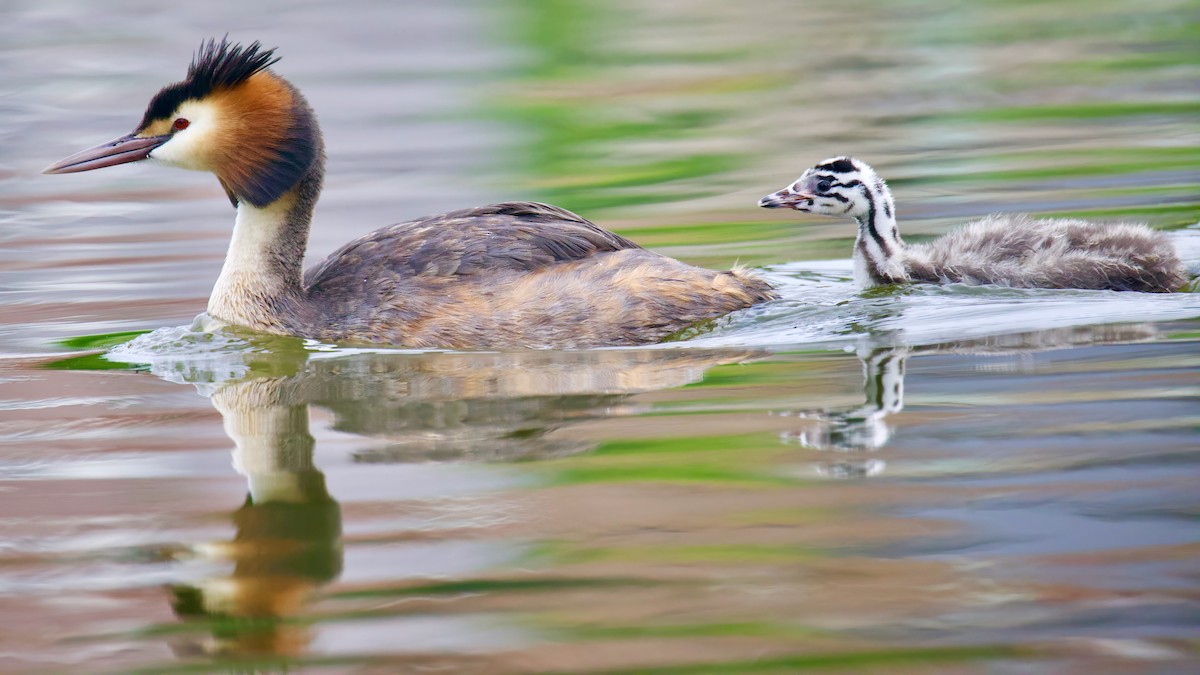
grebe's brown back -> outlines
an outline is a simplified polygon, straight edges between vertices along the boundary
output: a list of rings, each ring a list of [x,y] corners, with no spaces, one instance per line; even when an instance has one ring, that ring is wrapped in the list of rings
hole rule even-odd
[[[325,173],[323,143],[314,114],[297,88],[267,69],[279,59],[256,42],[245,48],[224,41],[203,43],[183,81],[166,87],[154,96],[133,133],[64,159],[46,169],[46,173],[72,173],[146,159],[167,165],[215,173],[238,212],[229,251],[208,303],[208,313],[217,319],[265,332],[336,341],[384,343],[414,347],[493,348],[569,348],[653,343],[700,320],[716,317],[773,298],[771,286],[744,270],[718,272],[694,267],[644,249],[566,210],[540,203],[516,202],[465,209],[388,226],[348,244],[305,273],[301,268],[314,209]]]

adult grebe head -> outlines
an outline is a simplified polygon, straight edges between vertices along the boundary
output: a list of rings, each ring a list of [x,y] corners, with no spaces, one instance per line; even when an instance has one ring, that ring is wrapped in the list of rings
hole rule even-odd
[[[321,158],[322,144],[313,113],[298,90],[267,69],[278,60],[271,49],[262,49],[259,42],[243,47],[224,40],[202,43],[183,81],[165,86],[150,100],[142,119],[132,133],[65,158],[43,171],[52,174],[86,171],[147,159],[166,165],[215,173],[234,205],[243,201],[260,208],[274,202],[290,189]]]

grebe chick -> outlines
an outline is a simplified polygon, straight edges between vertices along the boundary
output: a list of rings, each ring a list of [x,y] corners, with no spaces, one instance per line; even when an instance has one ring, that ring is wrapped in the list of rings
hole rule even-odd
[[[856,220],[859,226],[854,248],[855,278],[863,286],[908,282],[986,284],[1031,288],[1067,288],[1154,292],[1170,292],[1180,289],[1187,279],[1184,267],[1167,236],[1139,223],[1106,225],[1071,219],[1034,219],[1026,215],[993,215],[963,226],[928,244],[906,245],[899,235],[892,196],[885,182],[865,163],[849,157],[830,158],[805,171],[793,184],[760,200],[759,207],[783,208],[836,217],[847,216]]]
[[[489,348],[574,348],[653,343],[694,323],[774,298],[768,283],[741,269],[715,273],[651,252],[560,207],[519,201],[459,210],[384,227],[351,242],[304,273],[302,262],[324,172],[324,147],[314,113],[297,89],[269,69],[279,59],[255,42],[248,47],[210,40],[197,52],[184,81],[166,86],[154,96],[133,133],[64,159],[44,171],[51,174],[85,171],[146,159],[166,165],[214,173],[237,210],[231,244],[206,309],[216,319],[264,332],[333,341],[384,343],[412,347]]]

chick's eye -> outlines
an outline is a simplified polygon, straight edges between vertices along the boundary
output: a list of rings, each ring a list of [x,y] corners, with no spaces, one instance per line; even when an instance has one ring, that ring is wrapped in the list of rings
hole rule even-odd
[[[173,129],[177,131],[185,129],[189,126],[190,122],[184,118],[176,118],[173,123]]]
[[[831,187],[831,181],[825,179],[819,181],[816,186],[818,192],[824,193],[828,191]]]

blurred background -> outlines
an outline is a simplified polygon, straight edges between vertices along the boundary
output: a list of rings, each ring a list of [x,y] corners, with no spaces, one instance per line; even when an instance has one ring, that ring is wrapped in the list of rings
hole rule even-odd
[[[859,294],[848,281],[854,224],[757,209],[756,201],[825,157],[848,153],[872,163],[893,187],[905,237],[915,242],[992,211],[1142,221],[1171,232],[1195,273],[1200,254],[1200,4],[1193,0],[781,1],[625,0],[178,2],[0,1],[0,657],[3,670],[393,669],[779,671],[807,667],[885,670],[1195,669],[1197,616],[1200,299],[1089,292],[939,289]],[[307,259],[313,263],[355,236],[404,219],[511,198],[553,202],[669,255],[706,266],[757,265],[784,290],[785,300],[706,327],[680,348],[522,354],[372,352],[242,335],[199,336],[185,328],[203,308],[227,246],[233,212],[213,176],[138,165],[68,176],[41,176],[46,164],[132,130],[157,88],[180,79],[201,39],[223,36],[279,49],[275,71],[300,87],[319,115],[331,161]],[[108,347],[153,328],[160,330],[103,356]]]

